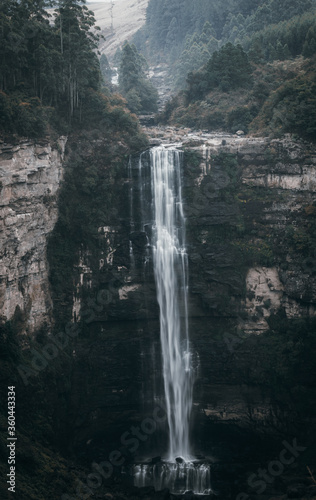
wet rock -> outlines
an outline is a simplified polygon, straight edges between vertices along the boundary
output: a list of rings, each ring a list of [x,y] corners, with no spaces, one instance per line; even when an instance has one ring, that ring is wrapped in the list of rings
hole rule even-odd
[[[191,490],[188,491],[187,490],[183,496],[184,499],[187,500],[194,500],[195,496],[193,491]]]
[[[171,496],[170,495],[170,491],[168,489],[164,489],[164,490],[157,492],[156,493],[154,499],[155,500],[170,500]]]
[[[130,242],[131,240],[133,244],[134,245],[139,248],[142,248],[146,246],[148,242],[148,238],[145,232],[140,231],[138,232],[134,232],[129,235]]]
[[[151,115],[139,115],[138,117],[141,124],[142,125],[147,127],[154,126],[156,123],[155,115],[153,114]]]

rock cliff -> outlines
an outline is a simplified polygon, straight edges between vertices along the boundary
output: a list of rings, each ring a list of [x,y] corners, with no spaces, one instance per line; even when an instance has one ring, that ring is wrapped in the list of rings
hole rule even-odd
[[[174,142],[184,150],[183,191],[186,211],[190,282],[189,300],[191,340],[199,373],[195,389],[195,408],[197,452],[205,447],[208,424],[235,424],[249,428],[285,429],[300,420],[300,387],[313,398],[313,390],[303,377],[293,389],[299,393],[298,399],[292,398],[291,374],[281,372],[288,363],[293,368],[283,349],[290,344],[298,366],[301,353],[296,340],[289,335],[285,343],[279,333],[283,326],[288,333],[296,330],[295,321],[301,318],[307,322],[315,317],[316,289],[314,258],[316,199],[314,190],[315,176],[315,152],[310,144],[296,141],[289,137],[277,140],[206,134],[189,134],[174,130],[168,133],[155,130],[152,135],[152,143]],[[149,185],[139,186],[139,160],[138,156],[120,173],[116,183],[115,200],[116,213],[107,226],[98,228],[102,251],[84,251],[79,260],[72,312],[82,319],[84,334],[77,340],[74,360],[71,409],[76,416],[72,430],[72,441],[77,449],[91,456],[104,455],[104,449],[122,445],[121,437],[130,426],[152,411],[153,401],[160,402],[162,392],[158,310],[147,235],[140,223],[140,213],[149,214],[149,206],[140,203],[141,189],[147,190]],[[156,434],[151,441],[151,446],[163,451],[163,439]],[[143,168],[148,168],[148,156],[146,152],[142,156]],[[281,389],[274,386],[276,377],[281,385]],[[138,453],[145,453],[146,442]],[[273,372],[280,363],[280,372]],[[105,298],[100,303],[100,291]]]
[[[198,373],[194,394],[194,439],[197,451],[220,453],[221,446],[214,450],[214,426],[233,425],[249,429],[290,432],[297,423],[311,422],[314,405],[314,386],[309,374],[313,371],[311,323],[315,317],[316,295],[315,249],[316,237],[316,151],[311,145],[289,137],[274,140],[190,132],[182,130],[151,129],[151,143],[174,143],[184,151],[183,181],[189,262],[189,288],[190,334]],[[58,428],[67,447],[88,460],[100,460],[116,448],[127,450],[121,436],[130,436],[145,416],[150,417],[154,405],[162,405],[162,390],[158,308],[148,241],[150,236],[149,201],[141,204],[141,190],[150,190],[149,176],[142,187],[139,183],[139,155],[115,166],[116,149],[110,161],[105,159],[106,144],[72,145],[75,160],[61,203],[68,204],[63,217],[73,213],[76,230],[74,235],[59,227],[49,253],[49,267],[46,257],[47,236],[51,233],[57,219],[56,194],[63,176],[62,160],[65,141],[62,137],[58,145],[22,143],[16,146],[1,145],[3,264],[1,291],[2,314],[11,319],[18,304],[25,317],[23,332],[32,333],[45,323],[52,324],[52,310],[59,329],[70,320],[79,323],[79,332],[65,348],[68,375],[59,388],[68,404],[58,410]],[[136,454],[140,456],[165,449],[164,434],[156,432],[147,442],[141,442]],[[149,155],[146,151],[142,155],[143,169],[149,169]],[[59,267],[58,258],[66,255],[68,260]],[[75,209],[71,212],[71,199],[76,199]],[[51,292],[47,276],[51,267]],[[147,219],[144,231],[141,222]]]
[[[24,317],[23,333],[31,333],[38,329],[46,323],[50,325],[52,318],[52,302],[49,288],[48,275],[49,270],[46,256],[47,238],[53,229],[58,217],[57,195],[63,176],[63,159],[66,137],[61,137],[53,146],[48,140],[37,143],[26,141],[19,142],[14,145],[0,142],[0,170],[1,186],[0,211],[1,215],[0,230],[1,263],[0,274],[0,315],[7,320],[11,320],[18,307]]]

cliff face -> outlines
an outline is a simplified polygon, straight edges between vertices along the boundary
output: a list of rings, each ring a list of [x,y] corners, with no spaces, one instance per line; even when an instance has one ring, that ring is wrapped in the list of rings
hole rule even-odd
[[[50,324],[52,317],[52,304],[48,280],[48,263],[46,257],[47,238],[53,229],[58,216],[57,199],[57,192],[63,177],[63,168],[62,164],[66,139],[62,136],[53,147],[48,141],[35,144],[34,142],[20,142],[15,145],[0,143],[0,170],[1,186],[0,211],[1,215],[0,230],[1,263],[0,272],[0,315],[7,320],[11,320],[18,305],[25,318],[23,333],[31,333],[46,323]]]
[[[241,138],[235,136],[189,135],[184,131],[170,130],[166,136],[160,129],[153,138],[154,142],[182,141],[184,150],[183,181],[189,263],[189,298],[190,332],[195,362],[199,367],[194,394],[195,442],[198,450],[213,448],[210,425],[235,424],[249,428],[263,424],[269,429],[286,427],[311,418],[314,402],[307,413],[304,401],[315,401],[313,380],[307,381],[312,369],[309,323],[315,317],[316,297],[315,245],[316,241],[316,152],[310,145],[287,138],[280,140]],[[70,166],[73,172],[68,181],[71,190],[64,191],[64,203],[75,197],[76,237],[69,246],[69,233],[59,228],[49,255],[55,259],[51,283],[59,325],[70,320],[81,322],[77,333],[64,350],[72,373],[60,391],[67,393],[65,410],[59,410],[58,424],[67,435],[67,444],[93,460],[104,459],[104,453],[122,446],[121,437],[153,412],[153,405],[162,404],[161,361],[159,331],[159,315],[150,253],[147,246],[147,237],[140,223],[142,211],[149,226],[150,201],[140,204],[141,196],[150,186],[149,176],[142,188],[139,183],[139,156],[124,166],[117,164],[115,174],[111,171],[114,162],[103,158],[108,145],[102,143],[99,149],[94,145],[76,148],[77,165]],[[56,193],[63,177],[62,162],[65,140],[61,138],[57,150],[48,144],[38,145],[23,143],[15,147],[3,145],[1,155],[3,224],[1,234],[4,248],[1,289],[2,314],[10,319],[18,305],[26,315],[24,332],[32,333],[53,319],[46,255],[47,236],[51,233],[57,219]],[[141,444],[136,454],[165,450],[163,435],[156,432],[148,441]],[[56,256],[68,253],[69,263],[76,262],[73,270],[67,264],[59,268]],[[143,169],[149,169],[149,154],[142,153]]]
[[[310,145],[293,141],[289,138],[270,141],[261,139],[233,138],[226,137],[223,142],[213,139],[207,141],[198,149],[203,157],[201,165],[191,168],[188,161],[185,173],[185,194],[187,198],[187,216],[192,305],[195,300],[199,307],[192,307],[191,327],[193,342],[200,356],[201,378],[196,387],[197,402],[204,413],[214,422],[238,423],[249,426],[264,425],[285,428],[298,418],[300,399],[298,385],[305,385],[306,394],[313,398],[307,375],[304,382],[296,374],[304,372],[304,353],[296,354],[297,340],[291,333],[293,329],[304,338],[304,332],[298,333],[297,320],[301,318],[308,322],[315,318],[316,292],[314,249],[315,241],[315,151]],[[296,370],[289,375],[296,355]]]
[[[300,389],[295,386],[291,362],[299,369],[301,352],[292,333],[298,318],[308,321],[315,316],[316,294],[314,258],[316,199],[315,193],[316,153],[309,144],[295,142],[289,138],[279,140],[202,136],[188,138],[173,132],[165,141],[181,139],[188,146],[184,155],[183,188],[187,225],[190,283],[189,301],[191,341],[199,374],[196,382],[194,412],[198,430],[195,440],[202,449],[209,423],[227,423],[250,427],[262,424],[271,428],[291,426],[302,410]],[[76,446],[95,457],[101,449],[122,444],[120,438],[130,425],[138,422],[152,411],[154,401],[158,404],[162,391],[159,328],[159,318],[151,260],[147,247],[147,238],[140,225],[140,212],[150,214],[150,206],[140,204],[139,159],[135,158],[117,180],[115,200],[116,215],[107,226],[98,228],[102,251],[82,253],[79,261],[72,313],[82,318],[83,332],[76,344],[71,402],[74,419],[72,439]],[[162,437],[155,434],[151,440],[151,446],[164,451]],[[301,377],[297,384],[313,399],[313,388],[305,386],[307,378]],[[148,168],[149,157],[146,153],[142,155],[143,168]],[[156,138],[152,142],[164,142],[164,137]],[[289,360],[285,346],[295,359]],[[311,362],[306,359],[306,371]]]

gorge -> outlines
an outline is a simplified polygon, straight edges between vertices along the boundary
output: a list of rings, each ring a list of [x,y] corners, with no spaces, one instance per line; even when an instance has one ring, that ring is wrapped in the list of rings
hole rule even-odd
[[[186,252],[189,260],[188,303],[190,330],[190,352],[200,354],[191,361],[201,367],[195,378],[190,434],[194,456],[211,458],[212,489],[224,497],[246,491],[248,475],[281,451],[284,437],[291,441],[294,437],[312,453],[314,400],[313,366],[315,295],[314,251],[316,155],[310,144],[290,138],[274,139],[241,137],[225,134],[192,133],[188,130],[151,129],[151,142],[169,145],[176,142],[183,152],[182,183],[183,210],[186,218]],[[144,419],[153,417],[153,398],[159,406],[163,392],[159,308],[156,297],[154,263],[148,250],[151,216],[151,178],[148,174],[154,152],[145,151],[117,170],[115,184],[108,178],[98,197],[80,195],[87,214],[92,206],[101,207],[111,188],[113,195],[107,225],[95,227],[96,239],[86,232],[70,247],[75,256],[75,265],[69,279],[54,257],[67,249],[70,233],[60,231],[48,240],[48,263],[56,281],[47,287],[45,273],[32,275],[33,264],[8,280],[2,272],[2,297],[14,296],[12,291],[18,290],[20,313],[14,312],[3,299],[2,313],[18,328],[25,347],[18,364],[34,372],[26,372],[27,387],[15,368],[15,381],[25,408],[37,400],[42,383],[46,388],[44,402],[38,406],[36,421],[41,422],[54,407],[53,431],[66,455],[75,455],[88,471],[92,464],[108,460],[114,450],[118,450],[126,468],[154,456],[164,456],[168,447],[165,423],[136,443],[134,433]],[[48,234],[43,207],[47,206],[46,176],[27,177],[31,158],[28,151],[3,145],[2,166],[6,163],[8,150],[13,160],[19,156],[19,179],[8,179],[6,193],[17,193],[16,198],[6,196],[6,210],[11,218],[2,233],[3,248],[12,248],[10,263],[13,269],[19,269],[22,241],[12,239],[12,231],[18,236],[19,214],[27,213],[34,191],[39,197],[37,214]],[[69,344],[53,359],[47,360],[43,355],[56,332],[66,332],[65,323],[75,320],[80,326],[78,336],[64,335]],[[68,192],[70,179],[62,173],[62,161],[47,162],[51,150],[37,150],[40,159],[33,160],[33,171],[39,171],[44,158],[53,178],[65,178],[64,189]],[[91,150],[102,166],[104,158],[92,140],[91,145],[77,141],[76,157],[91,159]],[[42,315],[41,324],[34,325],[30,304],[35,306],[45,292],[48,314]],[[48,361],[41,371],[34,370],[36,352]],[[88,170],[81,170],[80,186],[86,186]],[[74,159],[71,142],[67,143],[66,160]],[[50,319],[52,299],[54,303],[56,329]],[[17,289],[23,275],[24,283],[37,283],[33,289],[28,285]],[[113,475],[102,487],[111,492]],[[279,491],[284,494],[292,485],[284,482]],[[146,194],[141,208],[140,186]],[[71,491],[65,483],[60,494]],[[16,189],[25,185],[22,197]],[[35,472],[42,466],[33,461]],[[306,477],[303,483],[305,490],[309,488]],[[24,470],[22,454],[20,474]],[[131,188],[134,197],[131,211]],[[272,492],[274,483],[266,486]]]
[[[191,500],[199,498],[225,500],[309,500],[316,497],[316,333],[316,83],[316,0],[230,0],[224,3],[219,0],[109,0],[86,5],[84,0],[3,0],[0,4],[0,422],[0,498],[24,500]],[[94,9],[102,26],[95,26]]]

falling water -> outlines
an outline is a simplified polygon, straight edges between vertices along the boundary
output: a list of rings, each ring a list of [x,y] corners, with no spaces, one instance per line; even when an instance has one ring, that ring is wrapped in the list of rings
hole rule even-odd
[[[160,309],[160,333],[162,353],[164,389],[169,430],[169,446],[167,454],[163,461],[155,464],[135,464],[133,468],[134,484],[139,487],[153,485],[157,491],[168,487],[175,494],[191,490],[198,494],[207,494],[211,493],[210,478],[210,464],[195,461],[190,446],[189,434],[194,376],[189,340],[188,317],[188,260],[185,244],[185,223],[181,190],[181,162],[182,152],[175,149],[157,147],[150,150],[150,174],[153,222],[151,244],[153,252],[153,263],[157,292],[157,298]],[[140,198],[141,213],[148,217],[144,210],[143,195],[147,188],[147,178],[143,171],[141,158],[139,164]]]
[[[210,485],[210,464],[201,464],[190,462],[185,462],[181,464],[177,463],[166,463],[162,462],[154,465],[139,464],[134,466],[133,472],[135,485],[141,487],[154,486],[155,490],[158,491],[168,488],[174,493],[183,493],[186,491],[192,491],[197,494],[202,494],[209,495],[212,491]]]
[[[160,331],[162,351],[164,387],[169,428],[169,444],[168,461],[172,461],[181,456],[186,461],[192,459],[189,440],[189,423],[192,406],[192,396],[193,374],[189,345],[187,299],[188,288],[187,279],[187,256],[185,246],[185,224],[181,192],[180,151],[159,147],[151,150],[152,188],[154,215],[153,250],[154,271],[157,289],[157,297],[160,308]]]

